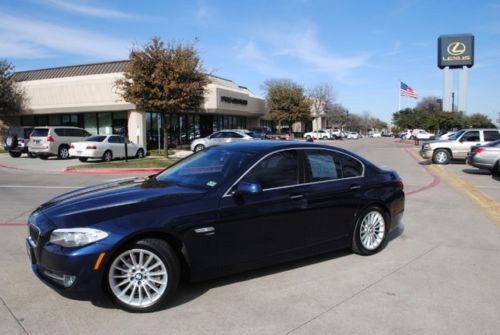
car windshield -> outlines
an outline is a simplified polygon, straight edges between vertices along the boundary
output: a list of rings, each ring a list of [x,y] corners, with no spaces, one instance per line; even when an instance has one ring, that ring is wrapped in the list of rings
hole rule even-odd
[[[161,182],[171,183],[183,186],[205,189],[213,189],[219,186],[229,178],[243,171],[246,166],[252,161],[252,157],[256,154],[248,152],[238,152],[219,147],[214,147],[199,152],[190,156],[169,168],[157,176],[155,179]]]
[[[453,140],[455,140],[459,138],[465,131],[466,130],[461,130],[448,137],[448,139]]]
[[[103,142],[105,140],[106,136],[91,136],[84,140],[84,141],[89,142]]]

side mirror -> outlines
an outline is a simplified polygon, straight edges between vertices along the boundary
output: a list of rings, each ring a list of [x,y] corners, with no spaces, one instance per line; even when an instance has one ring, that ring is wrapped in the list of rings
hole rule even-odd
[[[260,184],[259,183],[251,182],[240,182],[237,187],[237,191],[242,194],[257,194],[262,193],[262,188]]]

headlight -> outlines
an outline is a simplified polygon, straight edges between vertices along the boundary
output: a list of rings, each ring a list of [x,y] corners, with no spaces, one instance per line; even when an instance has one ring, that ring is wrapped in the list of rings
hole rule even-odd
[[[64,247],[78,247],[86,245],[106,238],[109,235],[105,232],[100,230],[88,228],[71,228],[69,229],[57,229],[52,232],[50,238],[50,242]]]
[[[423,144],[422,149],[425,150],[430,149],[430,145],[426,143],[427,144]]]

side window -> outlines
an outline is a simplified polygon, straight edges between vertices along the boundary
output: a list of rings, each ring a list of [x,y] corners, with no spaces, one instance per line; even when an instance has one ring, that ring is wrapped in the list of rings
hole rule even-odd
[[[66,134],[66,136],[73,137],[81,137],[81,135],[80,130],[76,129],[69,128],[65,130]]]
[[[221,132],[217,132],[219,133],[215,133],[210,136],[211,139],[219,138],[223,137],[223,133]]]
[[[462,141],[467,142],[476,142],[480,141],[479,131],[469,131],[464,134],[462,138]]]
[[[242,138],[243,136],[237,133],[233,132],[226,132],[225,135],[226,138]]]
[[[245,181],[258,183],[265,189],[294,185],[299,183],[299,179],[298,156],[296,150],[287,150],[289,151],[284,151],[273,154],[263,160],[250,171],[243,179]]]
[[[116,136],[111,136],[110,138],[109,136],[108,142],[111,143],[119,143],[119,138]]]
[[[341,153],[336,153],[336,157],[340,162],[342,173],[342,177],[345,178],[349,178],[362,176],[363,172],[363,167],[362,163],[352,157],[349,156]]]
[[[500,139],[500,132],[498,131],[484,131],[484,141],[496,141],[494,140]]]
[[[322,150],[305,150],[306,165],[305,163],[306,168],[307,182],[314,182],[321,181],[338,179],[341,174],[340,165],[336,159],[334,152],[330,151]]]
[[[55,128],[54,131],[55,134],[59,136],[67,136],[66,133],[65,129],[63,128]]]

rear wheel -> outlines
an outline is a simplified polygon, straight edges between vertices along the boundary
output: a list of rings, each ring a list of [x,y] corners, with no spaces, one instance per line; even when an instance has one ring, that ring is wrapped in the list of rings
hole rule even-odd
[[[451,156],[449,152],[447,150],[443,149],[439,149],[434,151],[432,159],[433,163],[438,164],[448,164],[451,158]]]
[[[311,136],[309,135],[308,135],[304,138],[307,140],[311,140]]]
[[[138,149],[137,153],[136,154],[136,158],[140,159],[143,158],[144,158],[144,150],[142,149]]]
[[[86,157],[79,157],[79,159],[78,157],[79,161],[83,162],[87,162],[88,158]]]
[[[156,239],[142,239],[128,246],[113,259],[107,273],[107,283],[110,295],[117,304],[126,310],[134,312],[150,312],[159,309],[169,300],[176,290],[180,276],[180,265],[175,253],[168,243],[162,240]]]
[[[325,137],[324,135],[323,140],[328,140],[329,139],[326,135]]]
[[[113,159],[113,155],[111,151],[107,150],[103,155],[102,160],[106,162],[111,162]]]
[[[370,255],[376,253],[382,249],[383,249],[387,242],[387,237],[389,226],[386,216],[380,208],[376,206],[368,207],[359,217],[353,232],[352,251],[361,255]]]
[[[205,149],[206,148],[205,145],[201,144],[199,144],[194,147],[194,151],[197,152]]]
[[[58,158],[61,159],[68,159],[69,157],[69,147],[65,145],[63,145],[59,147],[58,154]]]
[[[14,158],[16,158],[20,157],[22,153],[21,152],[13,151],[9,151],[9,155]]]

